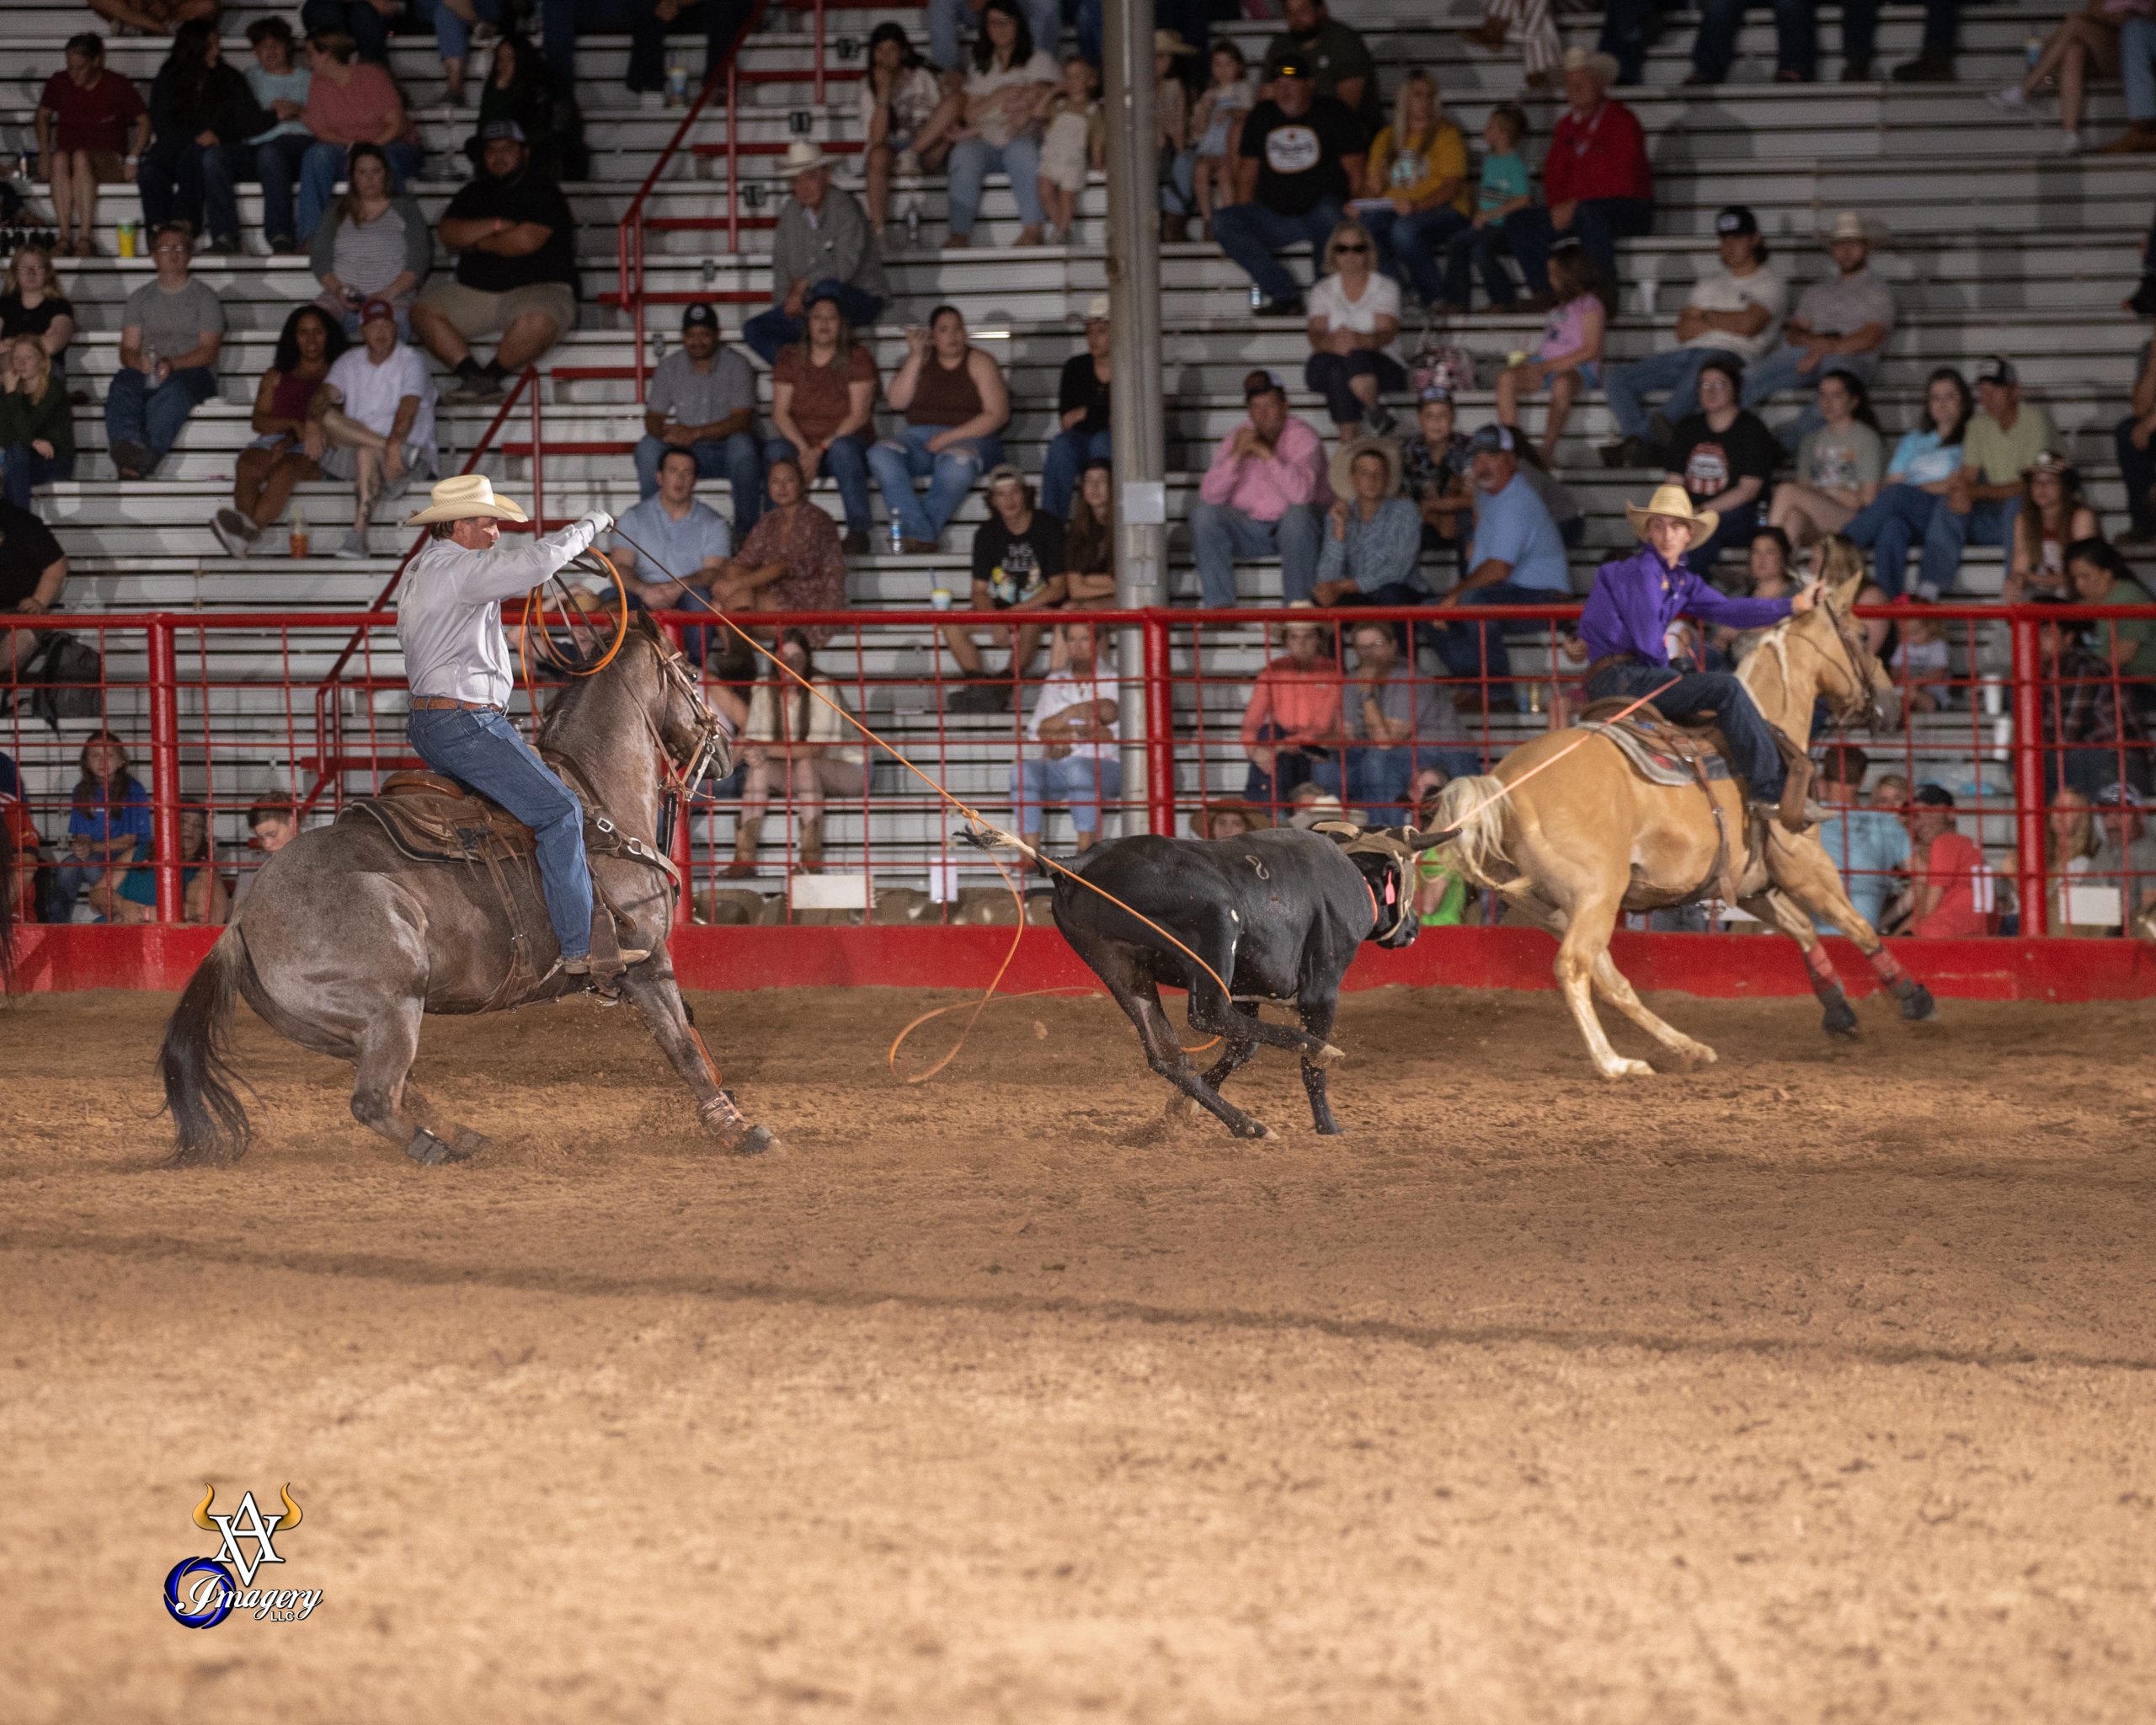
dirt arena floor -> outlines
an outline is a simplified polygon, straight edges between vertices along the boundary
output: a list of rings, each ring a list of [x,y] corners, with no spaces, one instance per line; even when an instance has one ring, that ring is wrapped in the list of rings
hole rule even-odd
[[[1265,1055],[1239,1084],[1280,1136],[1246,1147],[1209,1124],[1160,1127],[1163,1092],[1105,1000],[1030,1001],[992,1011],[954,1069],[926,1090],[895,1087],[882,1055],[922,996],[870,991],[707,997],[700,1017],[751,1113],[783,1131],[786,1155],[751,1163],[713,1156],[632,1018],[586,1007],[431,1025],[418,1072],[438,1102],[495,1140],[472,1164],[425,1170],[349,1121],[345,1069],[277,1042],[242,1009],[241,1062],[260,1092],[257,1149],[231,1169],[169,1171],[148,1067],[164,997],[38,997],[0,1012],[1,1448],[7,1457],[0,1720],[600,1721],[2146,1721],[2156,1691],[2156,1308],[2151,1240],[2156,1010],[1957,1005],[1919,1028],[1868,1001],[1860,1045],[1829,1046],[1810,1003],[1662,1002],[1723,1055],[1710,1071],[1613,1087],[1593,1077],[1555,997],[1388,991],[1351,1000],[1334,1092],[1347,1138],[1314,1137],[1288,1060]],[[260,1585],[323,1589],[311,1618],[180,1629],[160,1604],[166,1570],[218,1542],[189,1524],[207,1481],[222,1511],[289,1482],[302,1514]]]

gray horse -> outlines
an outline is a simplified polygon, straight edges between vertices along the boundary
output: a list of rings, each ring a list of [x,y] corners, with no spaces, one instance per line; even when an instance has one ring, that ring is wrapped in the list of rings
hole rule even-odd
[[[350,819],[303,834],[264,866],[236,918],[191,979],[167,1026],[158,1060],[182,1163],[234,1159],[245,1151],[249,1130],[227,1055],[234,991],[270,1026],[297,1044],[355,1063],[354,1117],[424,1163],[463,1160],[486,1142],[469,1129],[439,1122],[408,1078],[424,1013],[472,1013],[555,999],[584,983],[551,969],[558,950],[543,914],[527,919],[536,983],[504,999],[515,932],[485,868],[408,859],[376,822]],[[723,735],[691,670],[648,618],[639,618],[611,665],[559,693],[543,724],[541,745],[600,799],[615,829],[649,851],[670,788],[658,761],[660,751],[683,773]],[[750,1156],[776,1148],[773,1135],[739,1114],[680,998],[665,948],[677,891],[670,874],[635,855],[593,851],[594,879],[652,946],[652,955],[622,975],[620,985],[697,1101],[700,1119],[728,1150]]]

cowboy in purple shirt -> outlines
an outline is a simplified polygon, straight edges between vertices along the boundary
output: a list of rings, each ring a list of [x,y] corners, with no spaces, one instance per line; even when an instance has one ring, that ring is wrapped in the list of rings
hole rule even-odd
[[[1732,767],[1745,782],[1754,804],[1777,816],[1787,776],[1774,739],[1743,685],[1731,673],[1685,671],[1670,665],[1666,642],[1668,628],[1681,615],[1739,629],[1763,628],[1813,607],[1818,590],[1809,584],[1792,599],[1739,600],[1724,595],[1686,567],[1683,558],[1716,531],[1717,513],[1695,510],[1682,486],[1659,487],[1645,509],[1627,503],[1627,517],[1644,544],[1632,557],[1602,565],[1582,614],[1578,632],[1591,660],[1585,689],[1590,700],[1653,695],[1653,706],[1673,720],[1710,713],[1726,741]],[[1794,831],[1809,824],[1799,816]]]

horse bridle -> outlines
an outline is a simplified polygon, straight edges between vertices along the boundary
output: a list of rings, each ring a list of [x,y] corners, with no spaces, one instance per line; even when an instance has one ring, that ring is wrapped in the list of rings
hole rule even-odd
[[[1856,719],[1871,718],[1876,711],[1871,677],[1865,667],[1878,663],[1858,631],[1854,618],[1844,616],[1834,603],[1832,594],[1822,583],[1817,605],[1827,616],[1843,652],[1854,692],[1849,703],[1838,703],[1834,716],[1838,724],[1847,725]]]
[[[664,684],[685,699],[692,714],[697,735],[686,761],[675,759],[656,724],[652,726],[654,740],[668,767],[669,788],[685,804],[693,800],[706,774],[716,769],[716,776],[723,779],[733,766],[730,736],[724,722],[702,697],[700,676],[690,670],[685,653],[655,632],[647,637],[659,657]]]

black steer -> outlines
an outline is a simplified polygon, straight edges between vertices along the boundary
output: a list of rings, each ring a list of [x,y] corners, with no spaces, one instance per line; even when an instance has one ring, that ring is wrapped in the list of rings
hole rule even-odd
[[[1265,1137],[1268,1129],[1223,1099],[1218,1090],[1261,1043],[1298,1050],[1316,1130],[1338,1133],[1326,1097],[1326,1067],[1342,1057],[1328,1041],[1343,974],[1364,940],[1404,947],[1418,932],[1410,881],[1414,836],[1364,835],[1345,824],[1326,823],[1337,837],[1291,829],[1263,830],[1230,840],[1201,841],[1139,835],[1097,845],[1067,866],[1171,933],[1230,985],[1229,995],[1183,951],[1106,898],[1058,873],[1053,903],[1057,926],[1136,1024],[1151,1068],[1241,1137]],[[1219,1060],[1201,1077],[1185,1058],[1158,996],[1161,984],[1187,989],[1189,1025],[1225,1043]],[[1265,1023],[1236,999],[1287,1000],[1298,1007],[1303,1029]]]

